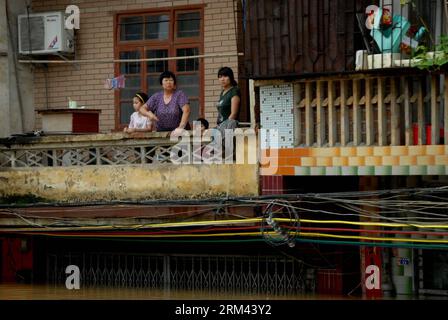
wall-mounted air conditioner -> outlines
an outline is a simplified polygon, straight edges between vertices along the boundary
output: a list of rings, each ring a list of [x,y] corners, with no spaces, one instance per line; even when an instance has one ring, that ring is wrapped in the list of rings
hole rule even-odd
[[[34,13],[19,15],[18,20],[19,53],[27,55],[39,55],[62,54],[67,54],[74,53],[74,30],[65,29],[65,16],[63,12],[47,12],[45,13]]]

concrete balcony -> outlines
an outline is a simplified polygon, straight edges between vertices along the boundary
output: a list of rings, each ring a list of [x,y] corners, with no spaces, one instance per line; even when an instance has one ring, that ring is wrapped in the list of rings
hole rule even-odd
[[[173,163],[171,154],[179,154],[177,142],[170,141],[168,133],[146,133],[129,135],[121,133],[111,134],[39,136],[30,138],[20,137],[13,139],[3,139],[0,148],[0,197],[3,202],[38,200],[44,202],[71,202],[80,203],[115,200],[184,199],[198,199],[239,196],[258,196],[258,164],[245,162],[238,164],[213,164],[185,162],[182,157]]]

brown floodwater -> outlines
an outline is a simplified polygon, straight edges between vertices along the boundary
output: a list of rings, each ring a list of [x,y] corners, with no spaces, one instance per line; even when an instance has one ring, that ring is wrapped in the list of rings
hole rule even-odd
[[[142,289],[130,288],[82,288],[78,290],[69,290],[64,287],[57,287],[49,285],[4,284],[0,284],[0,300],[330,300],[363,299],[359,297],[332,295],[302,294],[284,295],[256,294],[234,294],[222,292],[198,292],[175,290]],[[423,299],[416,297],[402,296],[397,299]],[[436,297],[429,297],[426,299],[436,299]]]

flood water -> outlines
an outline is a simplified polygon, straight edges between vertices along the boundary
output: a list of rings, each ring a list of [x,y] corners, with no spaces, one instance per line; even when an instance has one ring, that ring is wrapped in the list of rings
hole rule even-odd
[[[328,300],[339,299],[357,299],[349,297],[304,294],[302,295],[275,295],[263,294],[259,295],[249,294],[233,294],[222,292],[199,292],[172,290],[148,289],[124,288],[82,288],[78,290],[69,290],[64,287],[60,287],[41,285],[5,284],[0,284],[0,300],[75,300],[79,299],[88,300],[297,300],[324,299]]]
[[[297,295],[275,295],[263,294],[259,295],[249,294],[231,294],[223,292],[203,292],[181,291],[150,289],[120,288],[82,288],[78,290],[69,290],[64,287],[58,287],[47,285],[6,284],[0,284],[0,300],[347,300],[345,299],[354,300],[362,299],[362,297],[357,297],[333,295],[301,294]],[[418,297],[403,296],[396,298],[382,298],[385,299],[446,299],[441,297]]]

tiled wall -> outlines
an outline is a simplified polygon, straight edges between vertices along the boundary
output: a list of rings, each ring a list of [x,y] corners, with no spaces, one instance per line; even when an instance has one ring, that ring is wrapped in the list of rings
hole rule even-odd
[[[290,148],[294,146],[294,126],[293,103],[293,85],[282,85],[264,86],[260,88],[260,118],[262,128],[268,130],[278,130],[278,144],[273,145],[268,136],[270,135],[263,135],[261,143],[262,148],[276,147],[281,148]]]
[[[278,159],[273,159],[268,156],[262,159],[263,163],[278,163],[277,175],[298,176],[320,175],[324,176],[345,175],[359,176],[382,175],[443,175],[448,174],[448,146],[442,145],[430,145],[426,146],[399,146],[377,147],[344,147],[322,148],[300,148],[278,149]],[[263,175],[263,169],[268,165],[263,165],[260,173]]]

